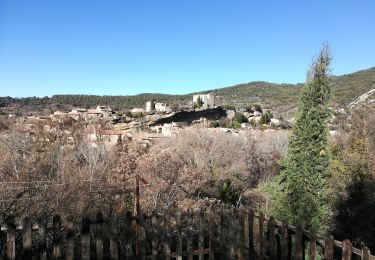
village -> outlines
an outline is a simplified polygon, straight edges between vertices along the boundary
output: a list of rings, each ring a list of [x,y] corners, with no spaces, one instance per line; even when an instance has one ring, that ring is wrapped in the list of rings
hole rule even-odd
[[[19,116],[9,113],[8,117],[12,119],[19,125],[32,132],[36,128],[41,126],[47,131],[55,131],[57,126],[63,126],[68,144],[74,142],[70,127],[79,126],[82,132],[90,142],[94,143],[100,141],[110,146],[124,140],[132,140],[147,146],[158,140],[178,135],[183,130],[205,129],[212,132],[223,132],[236,135],[241,131],[275,131],[279,129],[288,129],[293,122],[293,118],[286,120],[274,117],[271,109],[263,109],[260,104],[237,109],[227,106],[221,106],[220,99],[212,93],[194,95],[190,103],[183,104],[176,108],[161,102],[149,101],[142,107],[129,109],[125,111],[115,111],[109,106],[100,105],[95,108],[74,108],[69,111],[55,111],[49,115],[40,115],[36,113],[26,116]]]

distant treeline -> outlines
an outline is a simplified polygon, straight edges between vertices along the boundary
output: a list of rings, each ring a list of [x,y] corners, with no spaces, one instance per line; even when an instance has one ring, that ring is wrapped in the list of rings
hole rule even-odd
[[[146,101],[165,102],[172,106],[191,101],[193,95],[198,93],[192,93],[184,95],[174,95],[145,93],[132,96],[109,96],[87,95],[55,95],[50,98],[46,97],[41,98],[35,97],[20,98],[0,97],[0,107],[16,104],[21,108],[34,109],[43,109],[51,105],[66,107],[70,106],[87,108],[99,105],[108,105],[117,110],[138,107],[144,107]],[[219,103],[223,105],[232,105],[238,107],[243,107],[255,103],[260,103],[264,106],[282,111],[287,111],[297,106],[302,84],[277,84],[257,81],[213,90],[208,90],[200,93],[214,92],[218,97]],[[335,76],[331,78],[332,99],[333,103],[343,106],[348,104],[359,96],[365,93],[375,87],[375,67],[342,76]]]
[[[59,105],[88,108],[97,106],[98,105],[107,105],[119,110],[124,109],[138,107],[143,107],[147,101],[163,102],[167,102],[172,105],[177,105],[181,102],[186,102],[191,100],[191,96],[187,95],[177,95],[155,94],[146,93],[133,96],[109,96],[87,95],[55,95],[51,97],[45,97],[41,98],[37,97],[17,98],[7,97],[0,97],[0,107],[4,107],[16,104],[17,105],[31,107],[37,107],[51,105]]]

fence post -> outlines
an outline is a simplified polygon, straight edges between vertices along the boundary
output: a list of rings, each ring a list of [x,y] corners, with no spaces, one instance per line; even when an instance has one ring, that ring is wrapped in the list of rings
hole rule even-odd
[[[168,260],[172,259],[171,258],[171,245],[170,247],[171,238],[169,232],[167,232],[163,238],[163,246],[165,255],[165,259]]]
[[[275,239],[275,222],[273,217],[272,215],[269,219],[268,224],[269,241],[270,259],[272,260],[276,260],[277,258],[276,237]]]
[[[214,260],[215,256],[215,227],[214,212],[212,209],[209,213],[209,250],[209,260]]]
[[[169,224],[168,226],[169,214],[166,212],[165,211],[163,218],[163,223],[164,227],[163,229],[164,231],[162,244],[165,257],[166,260],[170,260],[171,258],[171,252],[170,241]]]
[[[74,258],[74,231],[73,218],[71,217],[72,218],[68,218],[67,229],[67,241],[66,256],[66,260],[73,260]]]
[[[309,260],[315,260],[316,258],[316,235],[315,230],[311,228],[309,232]]]
[[[151,217],[152,233],[152,239],[151,243],[152,249],[152,260],[157,260],[158,252],[157,234],[157,217],[155,212],[153,212]]]
[[[23,232],[22,236],[23,244],[23,259],[30,260],[32,259],[32,230],[31,221],[29,217],[27,217],[24,219],[23,226]]]
[[[182,260],[182,231],[181,216],[181,212],[177,212],[176,219],[177,217],[177,230],[176,247],[176,260]]]
[[[103,224],[104,222],[103,215],[100,211],[96,216],[95,231],[95,239],[96,255],[96,259],[98,260],[102,260],[103,258],[103,245],[104,247],[103,240]]]
[[[289,245],[288,223],[285,221],[282,222],[281,237],[281,258],[282,260],[286,260],[289,259],[289,249],[288,245]]]
[[[342,259],[345,260],[350,260],[352,255],[352,246],[351,242],[347,239],[343,241],[342,254]]]
[[[117,260],[118,258],[118,230],[119,228],[117,224],[117,219],[115,219],[112,215],[110,223],[110,251],[110,256],[111,260]]]
[[[225,205],[221,205],[220,214],[219,234],[220,244],[220,259],[225,259],[225,260],[229,258],[229,254],[228,237],[228,229],[229,231],[228,222],[228,211],[226,206]]]
[[[370,255],[371,255],[370,251],[367,247],[363,247],[365,248],[362,248],[362,254],[361,259],[364,260],[370,260]]]
[[[124,238],[125,236],[125,259],[133,259],[134,257],[133,247],[132,240],[133,242],[134,238],[133,232],[134,234],[132,223],[132,215],[130,211],[127,211],[125,217]]]
[[[192,228],[193,218],[192,220],[193,214],[191,213],[193,213],[191,208],[189,208],[186,215],[187,219],[187,227],[186,225],[187,231],[187,260],[193,260],[193,232]]]
[[[14,218],[12,217],[11,216],[7,222],[7,259],[9,260],[13,260],[16,258],[15,251],[15,230],[16,226],[15,225]]]
[[[40,241],[38,253],[39,253],[38,258],[39,259],[43,260],[47,259],[47,245],[46,240],[47,230],[46,232],[47,226],[47,219],[44,217],[43,217],[38,221],[39,223],[39,227],[38,231],[40,235],[41,238]]]
[[[263,259],[266,255],[265,249],[266,249],[265,245],[264,234],[264,216],[263,212],[260,212],[259,215],[259,226],[258,241],[259,245],[258,247],[259,253],[259,257],[257,258]]]
[[[227,229],[228,235],[227,240],[229,247],[229,258],[227,259],[233,260],[236,258],[235,251],[237,239],[236,238],[237,233],[236,231],[237,225],[235,225],[235,213],[236,213],[234,208],[231,204],[229,207],[227,211],[228,231]]]
[[[198,212],[199,216],[199,231],[198,240],[199,258],[197,259],[201,260],[204,260],[204,236],[205,218],[205,213],[203,210],[199,210]]]
[[[254,238],[254,210],[252,209],[251,208],[248,214],[248,245],[248,252],[249,260],[254,260],[255,258]]]
[[[143,225],[143,215],[140,213],[142,212],[137,212],[136,217],[136,235],[137,233],[136,241],[136,251],[137,259],[141,259],[141,260],[145,259],[145,233]]]
[[[61,219],[59,215],[55,215],[53,218],[53,249],[52,258],[55,259],[61,259],[62,256],[60,244],[60,235],[59,233],[61,229]]]
[[[302,260],[304,256],[303,255],[303,230],[300,224],[297,224],[296,227],[295,246],[295,259],[298,260]]]
[[[330,235],[327,235],[325,242],[324,252],[325,258],[325,260],[333,260],[333,246],[334,240],[333,236],[329,234]]]
[[[245,210],[243,206],[241,204],[239,211],[239,215],[238,219],[239,223],[239,236],[238,255],[238,259],[240,260],[244,260],[244,256],[245,240]]]
[[[90,260],[90,219],[86,217],[83,217],[82,222],[82,235],[81,239],[82,245],[82,260]]]

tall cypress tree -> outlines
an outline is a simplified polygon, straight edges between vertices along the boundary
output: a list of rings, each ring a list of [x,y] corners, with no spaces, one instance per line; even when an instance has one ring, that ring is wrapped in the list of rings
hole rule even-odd
[[[326,192],[326,182],[328,175],[328,169],[330,157],[328,152],[327,131],[327,120],[329,116],[330,84],[329,80],[331,56],[328,45],[324,45],[319,53],[312,63],[307,75],[307,79],[303,89],[298,112],[296,118],[296,122],[293,127],[287,156],[283,163],[283,169],[278,177],[279,187],[278,191],[270,198],[273,199],[273,206],[272,213],[279,218],[295,224],[299,223],[308,228],[312,227],[321,232],[324,231],[324,225],[327,219],[328,207]]]

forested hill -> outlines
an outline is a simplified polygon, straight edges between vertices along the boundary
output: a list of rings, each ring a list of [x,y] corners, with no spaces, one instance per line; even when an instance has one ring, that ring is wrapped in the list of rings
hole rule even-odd
[[[33,97],[19,99],[7,97],[0,97],[0,106],[7,106],[16,104],[20,107],[26,106],[40,109],[51,105],[81,107],[91,107],[99,105],[109,105],[116,109],[120,109],[138,107],[144,106],[145,102],[152,100],[159,102],[166,102],[172,105],[176,105],[180,103],[185,103],[191,100],[194,93],[183,95],[174,95],[146,93],[132,96],[107,96],[85,95],[55,95],[50,98],[48,97],[41,98]],[[252,82],[234,86],[212,90],[203,91],[200,93],[215,92],[220,98],[220,102],[224,105],[228,104],[238,106],[259,102],[265,106],[275,108],[281,111],[287,111],[296,107],[302,84],[277,84],[265,82]],[[360,95],[375,87],[375,67],[342,76],[334,76],[332,79],[332,85],[333,103],[343,106],[354,100]]]

